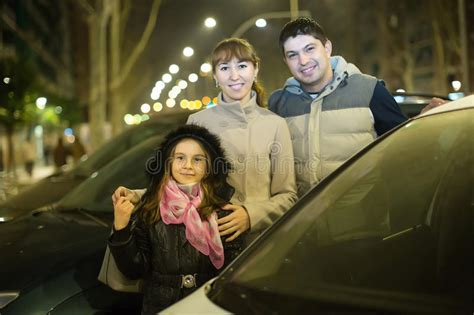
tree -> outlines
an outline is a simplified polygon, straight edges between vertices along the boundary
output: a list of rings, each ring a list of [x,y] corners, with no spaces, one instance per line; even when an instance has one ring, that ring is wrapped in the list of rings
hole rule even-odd
[[[126,111],[126,105],[127,95],[125,95],[123,86],[129,77],[130,72],[145,49],[156,23],[161,0],[153,0],[145,29],[131,52],[124,52],[123,35],[126,29],[128,15],[133,2],[129,0],[96,0],[91,3],[85,0],[77,2],[86,14],[89,30],[90,73],[89,102],[89,118],[92,140],[92,147],[97,148],[103,141],[103,129],[107,116],[107,104],[110,103],[110,117],[114,134],[121,130],[123,115]],[[110,40],[110,52],[107,48],[107,40]]]
[[[392,83],[392,86],[405,88],[406,91],[414,92],[418,89],[424,92],[433,92],[437,94],[446,95],[450,89],[448,79],[449,75],[460,77],[462,72],[460,38],[458,34],[456,2],[445,0],[423,0],[414,2],[406,0],[392,1],[383,0],[375,3],[376,12],[382,12],[377,14],[376,23],[377,35],[376,39],[378,47],[376,56],[379,69],[377,75]]]
[[[36,74],[35,67],[30,63],[26,61],[20,61],[13,59],[5,59],[0,61],[0,73],[2,73],[3,80],[0,84],[0,123],[6,131],[7,139],[7,154],[6,169],[10,172],[15,170],[13,134],[17,126],[26,124],[33,121],[36,117],[36,110],[33,101],[35,95],[34,91],[36,83]]]
[[[111,67],[110,76],[112,79],[110,83],[109,88],[111,99],[111,105],[110,109],[111,114],[112,132],[115,134],[121,131],[123,127],[123,117],[127,110],[127,105],[130,99],[130,89],[124,88],[130,73],[140,56],[144,51],[148,43],[150,37],[155,27],[159,10],[161,4],[161,0],[154,0],[151,7],[147,23],[140,38],[132,51],[127,54],[122,54],[124,46],[123,41],[126,23],[128,19],[128,15],[130,11],[130,0],[124,1],[122,8],[119,1],[112,12],[111,35]],[[126,59],[121,57],[126,56]]]

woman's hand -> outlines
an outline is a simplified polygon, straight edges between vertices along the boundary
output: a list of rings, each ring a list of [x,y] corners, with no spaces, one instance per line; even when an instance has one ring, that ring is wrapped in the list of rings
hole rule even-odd
[[[131,215],[135,206],[126,198],[128,197],[119,197],[114,204],[114,226],[115,230],[120,230],[126,227],[130,221]]]
[[[228,211],[233,211],[232,213],[224,217],[220,218],[217,222],[219,226],[220,235],[223,236],[233,234],[225,240],[228,242],[232,241],[244,232],[250,228],[250,219],[248,214],[246,210],[242,206],[228,204],[222,207],[222,209]]]
[[[112,199],[114,206],[119,199],[120,197],[124,197],[131,202],[131,203],[136,205],[140,200],[140,196],[138,195],[136,191],[128,189],[128,188],[121,186],[119,186],[115,191],[112,196]]]

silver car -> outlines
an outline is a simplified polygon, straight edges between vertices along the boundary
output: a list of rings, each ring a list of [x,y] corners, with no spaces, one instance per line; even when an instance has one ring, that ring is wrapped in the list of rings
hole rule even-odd
[[[323,314],[352,311],[364,314],[421,312],[425,313],[442,312],[448,314],[471,314],[474,308],[474,96],[470,96],[434,109],[419,117],[410,120],[363,149],[309,192],[290,210],[263,234],[217,277],[190,296],[165,310],[164,314],[192,313],[221,314],[229,313],[244,314]]]

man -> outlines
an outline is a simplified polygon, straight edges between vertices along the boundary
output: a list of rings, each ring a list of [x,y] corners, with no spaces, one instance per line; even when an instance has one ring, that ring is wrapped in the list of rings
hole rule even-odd
[[[381,80],[362,73],[355,65],[348,63],[341,56],[331,56],[332,44],[319,24],[312,19],[303,17],[287,23],[281,31],[279,41],[284,60],[293,76],[287,80],[283,88],[272,93],[269,100],[269,109],[286,119],[290,129],[295,157],[295,166],[298,190],[300,196],[339,166],[356,152],[379,136],[406,120],[400,108]]]

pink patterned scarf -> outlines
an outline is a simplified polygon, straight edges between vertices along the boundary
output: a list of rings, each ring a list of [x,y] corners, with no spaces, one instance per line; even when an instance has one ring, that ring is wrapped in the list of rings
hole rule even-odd
[[[190,243],[194,247],[203,254],[209,256],[212,263],[218,270],[224,265],[224,252],[222,242],[219,234],[217,222],[217,215],[214,211],[206,220],[201,220],[199,213],[197,209],[201,202],[202,196],[202,189],[199,183],[193,186],[191,194],[186,193],[178,187],[177,183],[171,178],[164,188],[163,195],[160,202],[160,210],[161,218],[165,224],[184,224],[186,228],[186,238]]]

